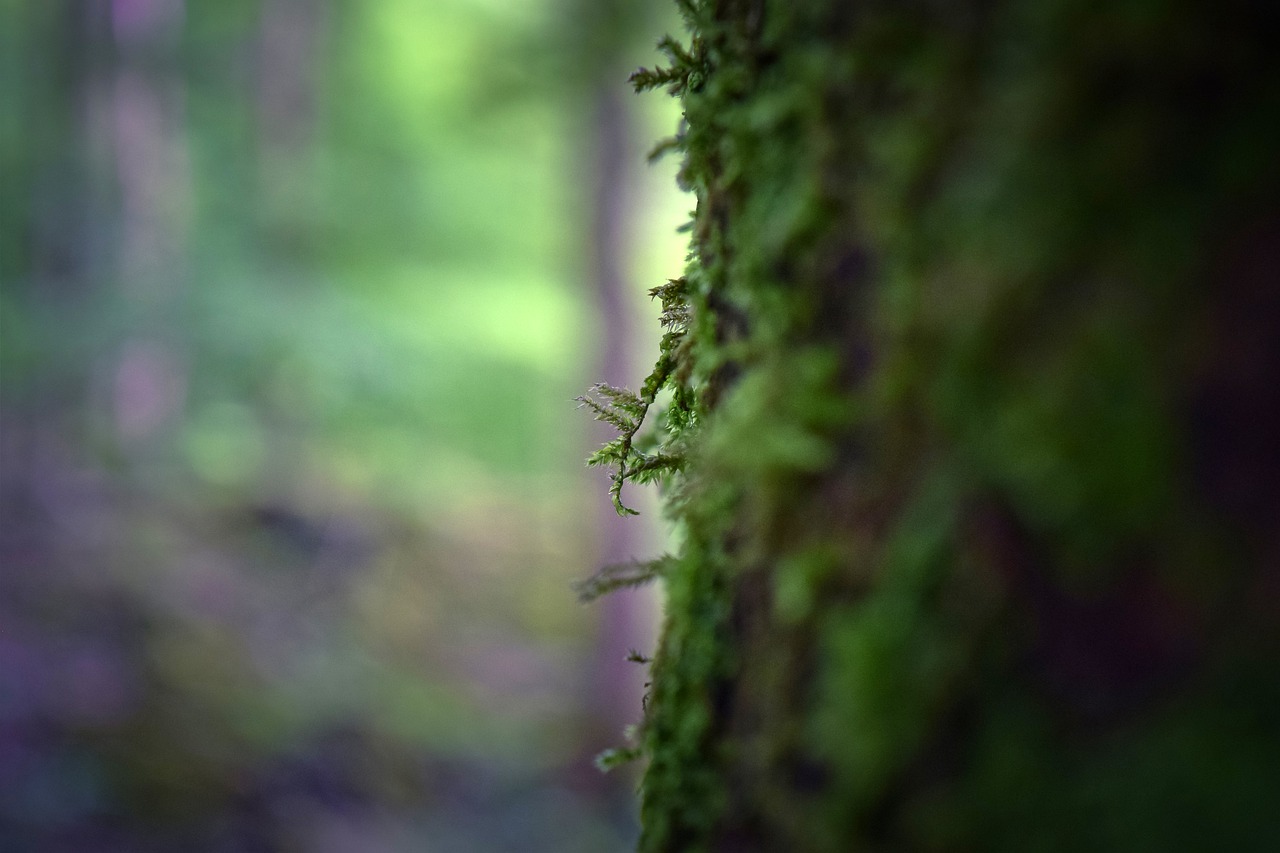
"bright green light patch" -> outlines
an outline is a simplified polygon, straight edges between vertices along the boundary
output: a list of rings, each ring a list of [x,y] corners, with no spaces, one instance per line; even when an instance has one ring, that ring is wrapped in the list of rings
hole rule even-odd
[[[368,28],[364,35],[369,45],[357,54],[377,63],[377,79],[396,96],[445,100],[464,90],[469,68],[473,65],[479,31],[479,16],[466,10],[461,4],[435,2],[426,4],[412,0],[383,0],[367,6]]]
[[[559,374],[581,348],[581,331],[586,324],[582,305],[564,288],[537,276],[494,278],[492,273],[475,274],[468,271],[443,273],[431,268],[405,268],[396,277],[397,281],[378,294],[377,310],[396,334],[424,346],[425,351],[458,350],[466,353],[508,359],[522,366]]]

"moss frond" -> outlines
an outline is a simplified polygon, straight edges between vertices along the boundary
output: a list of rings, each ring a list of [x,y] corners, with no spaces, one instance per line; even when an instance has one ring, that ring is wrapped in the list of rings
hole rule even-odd
[[[676,559],[668,554],[656,559],[647,561],[636,560],[605,566],[589,578],[574,583],[573,588],[582,602],[586,603],[616,589],[642,586],[662,576]]]

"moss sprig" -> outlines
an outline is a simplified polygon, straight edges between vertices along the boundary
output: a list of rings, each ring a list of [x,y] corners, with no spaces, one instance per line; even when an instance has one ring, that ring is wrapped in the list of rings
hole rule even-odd
[[[653,483],[682,470],[686,458],[677,433],[671,426],[689,423],[692,417],[690,409],[692,396],[688,391],[688,353],[685,345],[690,319],[690,308],[686,299],[687,281],[681,277],[649,290],[651,298],[660,300],[662,307],[660,323],[664,330],[658,360],[638,394],[628,389],[603,383],[596,384],[585,394],[575,398],[580,407],[590,410],[596,419],[617,428],[619,435],[588,456],[587,465],[593,467],[611,467],[609,495],[618,515],[638,515],[637,511],[625,505],[622,499],[622,488],[627,481],[643,484]],[[673,384],[675,391],[667,419],[668,433],[654,441],[654,452],[644,452],[637,445],[637,436],[660,392]]]
[[[663,576],[676,559],[668,554],[658,558],[647,561],[634,560],[605,566],[594,575],[586,579],[573,584],[574,591],[578,594],[579,600],[586,603],[617,589],[641,586]]]
[[[663,87],[672,95],[680,96],[699,80],[703,61],[701,55],[701,42],[694,38],[691,47],[687,49],[671,36],[664,36],[658,43],[657,48],[669,59],[669,65],[652,68],[640,68],[628,78],[638,93]]]

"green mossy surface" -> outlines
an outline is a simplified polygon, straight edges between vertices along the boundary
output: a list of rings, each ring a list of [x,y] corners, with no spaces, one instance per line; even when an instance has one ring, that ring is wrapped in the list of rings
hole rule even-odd
[[[669,66],[636,74],[637,88],[666,88],[683,100],[685,124],[664,147],[685,157],[680,179],[697,196],[689,268],[663,295],[667,330],[661,362],[640,396],[646,410],[663,386],[675,392],[657,431],[630,456],[639,424],[627,422],[617,481],[644,479],[645,459],[661,458],[669,512],[683,530],[684,552],[665,564],[666,618],[642,732],[644,850],[1280,850],[1270,793],[1280,789],[1280,700],[1273,677],[1280,655],[1274,624],[1247,607],[1268,534],[1243,539],[1212,510],[1195,481],[1198,449],[1189,410],[1211,356],[1216,285],[1232,238],[1275,209],[1280,82],[1261,33],[1272,14],[1260,5],[1013,0],[997,3],[685,0],[688,43],[664,42]]]

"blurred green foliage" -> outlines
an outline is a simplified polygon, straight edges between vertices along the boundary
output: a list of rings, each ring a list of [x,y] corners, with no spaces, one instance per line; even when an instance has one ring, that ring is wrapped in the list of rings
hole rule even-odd
[[[616,17],[585,15],[573,4],[389,0],[67,1],[0,5],[0,543],[0,847],[48,850],[218,849],[611,850],[632,833],[627,780],[601,781],[589,758],[618,734],[601,731],[590,702],[591,612],[577,606],[568,582],[594,567],[593,494],[581,469],[589,425],[570,400],[591,378],[602,326],[585,266],[589,168],[596,126],[581,104],[601,74],[623,89],[629,61],[663,28],[640,4],[618,4]],[[665,200],[642,188],[633,214],[634,272],[643,282],[679,252]]]

